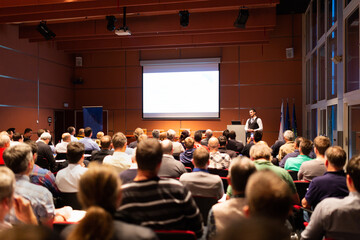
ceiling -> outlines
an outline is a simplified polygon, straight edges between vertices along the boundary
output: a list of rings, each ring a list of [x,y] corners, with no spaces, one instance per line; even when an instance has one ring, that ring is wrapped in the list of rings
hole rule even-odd
[[[0,4],[0,24],[19,24],[19,37],[34,42],[46,41],[44,37],[36,30],[36,26],[42,21],[46,21],[47,25],[57,36],[51,40],[55,42],[58,49],[67,52],[76,52],[108,50],[170,48],[206,46],[217,46],[262,43],[268,43],[271,31],[276,27],[276,14],[299,12],[297,7],[293,12],[294,5],[288,2],[309,2],[307,0],[199,0],[88,0],[2,0]],[[132,34],[131,36],[118,36],[113,32],[107,30],[106,16],[113,15],[118,19],[116,24],[119,28],[123,23],[123,6],[127,9],[126,22]],[[240,8],[249,8],[249,16],[245,29],[234,27],[234,22],[238,15]],[[179,15],[180,10],[188,10],[190,14],[188,26],[183,28],[180,24]],[[280,4],[277,11],[277,6],[281,2],[285,2]]]

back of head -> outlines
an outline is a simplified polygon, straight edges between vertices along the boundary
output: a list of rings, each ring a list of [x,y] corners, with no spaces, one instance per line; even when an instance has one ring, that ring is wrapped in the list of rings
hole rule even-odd
[[[158,139],[160,138],[160,131],[157,129],[153,129],[152,134],[153,138]]]
[[[145,140],[140,142],[137,147],[136,152],[136,161],[140,170],[149,171],[155,171],[157,167],[161,162],[163,153],[161,145],[158,140],[152,139],[147,139]]]
[[[246,188],[245,194],[248,201],[250,216],[266,217],[283,222],[286,220],[291,209],[292,203],[292,194],[290,189],[288,185],[273,172],[269,170],[264,170],[254,173],[249,179]]]
[[[50,140],[51,138],[51,134],[47,132],[45,132],[41,134],[40,139],[43,140]]]
[[[84,136],[84,129],[82,128],[81,127],[78,131],[78,136]]]
[[[338,169],[338,170],[342,170],[346,162],[346,152],[339,146],[334,146],[328,148],[325,153],[325,157],[331,165]]]
[[[226,146],[227,138],[226,137],[222,135],[223,136],[219,136],[218,138],[219,144],[221,146]]]
[[[272,149],[266,145],[259,143],[261,144],[256,144],[252,146],[251,145],[250,152],[250,156],[252,160],[263,159],[270,160],[271,158]]]
[[[62,136],[62,140],[65,142],[69,142],[71,140],[71,136],[70,133],[66,132],[67,133],[63,133]]]
[[[173,129],[169,129],[167,132],[167,139],[171,140],[172,142],[174,140],[176,133]]]
[[[165,140],[161,142],[162,150],[163,150],[163,154],[170,154],[168,155],[172,154],[173,146],[172,142],[170,140],[166,139]]]
[[[42,134],[43,133],[46,131],[43,129],[38,129],[37,134],[37,135],[39,138]]]
[[[10,143],[10,137],[6,134],[0,134],[0,148],[3,148],[9,145]]]
[[[111,137],[108,135],[106,135],[102,137],[100,141],[101,141],[101,148],[104,149],[109,149],[111,144]]]
[[[18,141],[23,138],[23,135],[21,133],[17,132],[16,131],[13,135],[13,141]]]
[[[194,135],[194,139],[196,142],[200,142],[202,138],[202,132],[203,131],[199,130],[197,131],[196,131]]]
[[[161,133],[160,134],[160,140],[162,141],[166,139],[167,137],[167,132],[163,132]]]
[[[206,138],[208,138],[208,139],[212,137],[213,135],[213,131],[211,129],[207,129],[205,133]]]
[[[99,139],[100,139],[105,135],[104,132],[100,131],[99,131],[96,136],[98,140]]]
[[[29,140],[31,141],[28,141],[25,143],[31,147],[31,151],[33,155],[37,153],[38,149],[38,145],[33,141]]]
[[[5,150],[3,154],[3,158],[7,167],[11,169],[15,174],[21,174],[25,173],[28,169],[29,162],[32,161],[33,157],[31,151],[31,147],[28,145],[24,143],[20,143],[20,144],[13,146],[10,147]]]
[[[75,134],[74,130],[75,132],[75,128],[72,126],[71,126],[67,128],[67,132],[70,134]]]
[[[190,136],[190,134],[188,130],[183,130],[180,136],[179,141],[181,142],[185,140],[186,138]]]
[[[305,139],[302,137],[297,137],[295,140],[295,145],[298,149],[300,147],[300,143]]]
[[[70,142],[67,146],[67,151],[66,156],[67,154],[67,160],[70,162],[68,163],[74,164],[78,163],[81,159],[85,152],[85,147],[83,143],[77,142]]]
[[[209,160],[209,154],[208,150],[203,147],[199,147],[194,151],[193,158],[195,167],[201,168],[205,168]]]
[[[294,141],[295,137],[294,132],[290,130],[286,130],[283,135],[285,139],[287,139],[289,141]]]
[[[360,154],[358,154],[351,158],[348,163],[346,168],[346,172],[351,178],[355,187],[356,191],[360,193]]]
[[[193,149],[194,147],[194,139],[191,137],[187,137],[184,142],[186,149]]]
[[[146,138],[148,138],[147,135],[143,134],[141,134],[138,138],[137,140],[139,144],[141,141],[148,139]]]
[[[8,168],[4,166],[0,167],[0,204],[4,199],[9,198],[10,198],[13,196],[15,185],[15,177],[13,172]]]
[[[229,176],[231,179],[231,184],[232,188],[238,192],[245,192],[245,189],[248,179],[256,170],[255,164],[248,158],[246,157],[237,157],[233,159],[232,159],[229,170]]]
[[[136,140],[137,140],[140,135],[144,134],[144,133],[143,129],[140,128],[136,128],[133,134]]]
[[[223,136],[227,137],[225,138],[228,139],[229,137],[229,133],[231,132],[227,129],[223,131]]]
[[[32,129],[30,128],[25,128],[24,133],[25,134],[32,132]]]
[[[314,145],[316,149],[317,149],[320,155],[324,155],[326,150],[330,147],[331,143],[330,139],[328,137],[322,136],[317,136],[314,140]]]
[[[91,127],[86,127],[84,130],[84,136],[86,137],[90,137],[92,133],[92,131]]]
[[[113,147],[116,149],[120,149],[124,147],[127,142],[127,138],[126,137],[123,133],[119,132],[117,132],[112,138]]]
[[[237,139],[236,138],[236,132],[232,130],[232,131],[229,132],[228,137],[233,140]]]
[[[313,149],[313,145],[311,141],[307,139],[303,139],[303,141],[301,141],[300,146],[300,151],[305,155],[309,155]]]
[[[260,131],[255,131],[254,134],[254,141],[257,142],[261,141],[262,139],[262,132]]]
[[[217,138],[215,137],[211,137],[208,142],[208,146],[210,150],[215,149],[217,149],[219,146],[219,142]]]

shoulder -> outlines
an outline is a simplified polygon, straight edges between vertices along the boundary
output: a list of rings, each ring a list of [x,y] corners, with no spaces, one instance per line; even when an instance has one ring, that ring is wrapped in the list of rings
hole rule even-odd
[[[124,221],[115,220],[114,223],[114,228],[115,230],[114,235],[115,239],[127,239],[131,240],[144,239],[157,239],[155,234],[154,231],[148,228],[136,225],[123,222]]]

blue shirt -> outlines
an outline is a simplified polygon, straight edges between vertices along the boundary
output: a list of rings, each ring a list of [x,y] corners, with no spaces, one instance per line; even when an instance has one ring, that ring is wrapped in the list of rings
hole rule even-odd
[[[78,141],[82,143],[83,143],[85,147],[85,151],[91,151],[96,150],[100,151],[100,149],[97,143],[90,138],[89,137],[85,137],[82,139]]]
[[[314,208],[321,201],[326,198],[331,197],[344,198],[342,197],[348,196],[349,192],[346,183],[346,176],[343,170],[339,171],[327,172],[322,176],[316,177],[310,182],[309,188],[305,196],[306,201]]]
[[[202,171],[203,172],[207,172],[208,174],[208,170],[206,169],[194,168],[192,172],[198,172]]]

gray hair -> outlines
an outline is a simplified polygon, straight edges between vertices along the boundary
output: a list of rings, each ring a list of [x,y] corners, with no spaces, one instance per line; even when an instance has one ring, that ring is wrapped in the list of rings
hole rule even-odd
[[[28,168],[29,162],[33,161],[32,149],[29,145],[24,143],[21,143],[14,146],[12,146],[6,149],[3,154],[3,158],[5,162],[7,167],[8,167],[16,174],[21,174],[25,172]]]
[[[10,198],[13,195],[15,186],[15,177],[13,172],[8,168],[4,166],[2,167],[0,167],[0,201],[2,201],[6,198]]]
[[[167,132],[167,138],[172,141],[175,137],[176,133],[173,129],[169,129]]]
[[[208,146],[210,149],[214,149],[218,148],[219,144],[219,142],[217,138],[215,137],[211,137],[208,142]]]
[[[47,132],[45,132],[41,134],[40,138],[41,140],[45,140],[49,139],[50,141],[51,137],[51,134]]]
[[[294,141],[295,137],[294,133],[292,133],[294,132],[290,130],[286,130],[283,135],[284,137],[285,138],[290,141]]]
[[[167,139],[161,142],[163,153],[164,154],[171,154],[172,148],[173,150],[173,145],[171,141]]]
[[[269,160],[270,160],[272,151],[272,149],[265,144],[259,143],[261,144],[256,144],[251,147],[250,150],[250,155],[251,159],[255,160],[263,158]]]
[[[207,129],[205,133],[205,135],[207,138],[211,138],[213,135],[213,131],[211,129]]]
[[[0,147],[3,147],[1,148],[6,147],[4,146],[8,143],[10,143],[10,137],[6,134],[0,134]]]
[[[160,135],[160,131],[158,129],[154,129],[152,132],[153,139],[154,138],[159,139]]]

